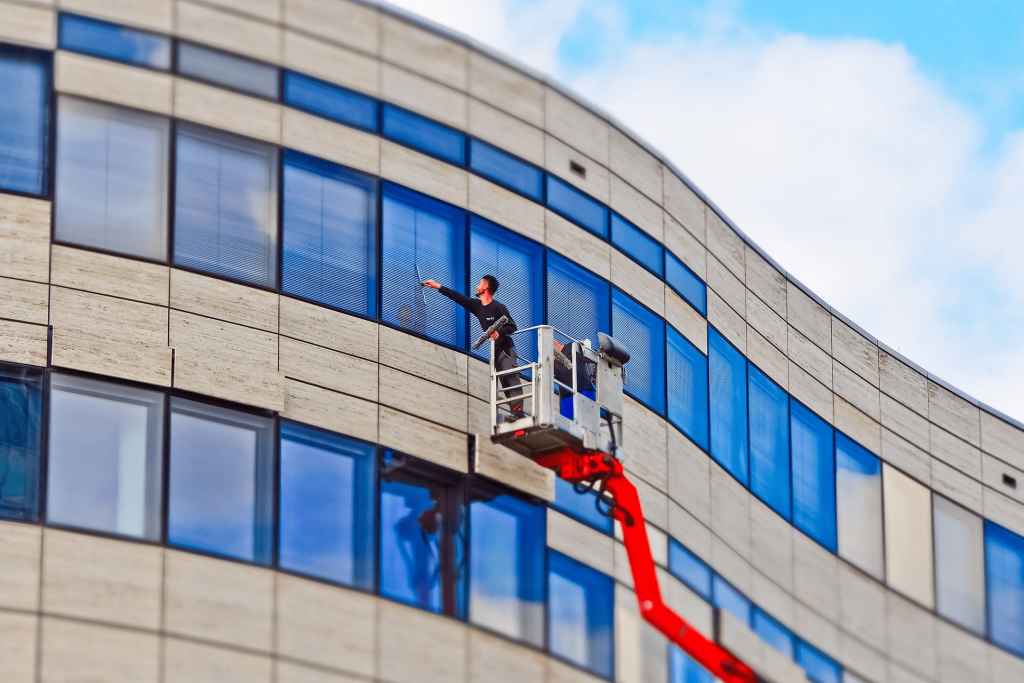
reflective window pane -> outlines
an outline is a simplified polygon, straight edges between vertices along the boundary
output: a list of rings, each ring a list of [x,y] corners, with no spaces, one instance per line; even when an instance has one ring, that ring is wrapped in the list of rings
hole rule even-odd
[[[174,260],[175,264],[267,287],[275,287],[277,282],[277,148],[180,124],[177,135],[174,243]]]
[[[665,326],[662,319],[636,302],[617,288],[613,288],[612,301],[612,333],[618,341],[622,342],[631,355],[631,360],[625,367],[624,391],[659,414],[665,414]]]
[[[713,683],[714,677],[676,645],[671,645],[670,653],[671,683]]]
[[[553,508],[606,533],[612,533],[615,521],[610,517],[599,512],[596,506],[597,497],[593,491],[583,494],[577,493],[574,489],[574,485],[559,477],[555,478],[555,501],[550,504]]]
[[[0,108],[0,189],[39,195],[46,193],[49,121],[50,56],[43,52],[0,46]]]
[[[543,185],[543,171],[478,140],[471,139],[470,144],[472,169],[502,185],[537,200],[542,201]]]
[[[610,290],[607,282],[549,250],[547,260],[547,323],[566,335],[578,340],[590,339],[592,348],[597,348],[598,332],[608,332],[610,328],[609,306]]]
[[[709,327],[708,331],[709,347],[709,391],[710,413],[710,453],[715,460],[746,486],[748,482],[747,378],[747,360],[715,330]]]
[[[752,607],[750,601],[721,577],[715,574],[713,582],[713,604],[717,607],[728,612],[741,622],[749,627],[751,623],[751,611]]]
[[[842,683],[842,669],[836,662],[815,648],[800,640],[797,646],[797,662],[805,671],[809,680],[813,683]]]
[[[666,251],[665,260],[665,282],[702,315],[706,315],[706,285],[671,252]]]
[[[47,506],[48,522],[155,540],[160,539],[162,493],[164,398],[162,393],[55,374],[51,378]]]
[[[788,394],[752,364],[748,364],[748,387],[751,490],[781,516],[787,519],[791,518]]]
[[[882,500],[882,463],[878,458],[841,433],[836,433],[836,482],[838,545],[840,555],[869,574],[881,580],[884,578]]]
[[[790,408],[791,424],[791,453],[793,504],[793,524],[830,551],[837,552],[837,539],[835,499],[834,437],[832,427],[801,404],[791,398]]]
[[[642,230],[627,221],[617,214],[611,213],[611,241],[621,250],[649,270],[659,276],[663,275],[663,246]]]
[[[177,56],[177,71],[181,74],[273,99],[278,99],[279,83],[279,73],[276,68],[246,59],[179,41]]]
[[[1015,653],[1019,656],[1024,656],[1024,538],[992,522],[985,520],[985,538],[989,616],[989,635],[994,643]]]
[[[285,102],[293,107],[342,123],[375,132],[377,131],[378,105],[376,100],[335,85],[290,72],[285,73]]]
[[[602,237],[608,237],[608,210],[605,206],[550,174],[547,177],[547,202],[549,207],[585,228]]]
[[[886,577],[888,585],[928,607],[933,605],[933,585],[931,495],[930,489],[886,464],[883,475],[886,555]]]
[[[979,634],[985,634],[985,572],[984,525],[981,517],[943,497],[934,494],[934,545],[935,557],[936,607],[939,614]]]
[[[33,521],[38,519],[40,463],[41,459],[43,371],[19,366],[0,364],[0,518]]]
[[[122,61],[165,70],[170,68],[170,40],[163,37],[131,29],[118,25],[83,17],[64,14],[60,18],[59,43],[62,48],[91,54],[114,60]]]
[[[382,317],[385,322],[452,346],[464,347],[466,338],[466,313],[458,304],[434,290],[420,285],[429,278],[461,293],[466,293],[466,264],[465,259],[466,213],[459,209],[386,182],[383,187],[382,242]]]
[[[667,325],[666,361],[666,375],[668,400],[667,415],[669,420],[695,443],[706,452],[709,448],[708,399],[708,358],[672,327]]]
[[[58,117],[55,238],[61,241],[154,260],[167,260],[167,214],[169,122],[166,118],[69,98],[61,98]]]
[[[262,563],[270,562],[272,546],[274,423],[272,419],[178,398],[171,398],[171,415],[168,543]]]
[[[376,244],[377,184],[373,179],[321,160],[288,150],[285,154],[282,256],[282,288],[284,292],[336,308],[372,317],[376,316],[377,282],[377,251]]]
[[[374,586],[374,555],[376,450],[374,446],[304,426],[283,422],[281,426],[279,522],[279,565],[286,569],[369,590]]]
[[[382,123],[382,131],[385,136],[460,166],[465,165],[466,149],[466,138],[462,133],[407,111],[385,104],[383,108]]]
[[[790,659],[794,658],[795,653],[794,636],[786,627],[756,607],[753,613],[753,630],[766,642],[779,652]]]
[[[698,594],[709,602],[712,598],[712,573],[710,569],[705,563],[674,539],[670,539],[669,548],[669,565],[671,573],[677,577]]]
[[[530,504],[509,495],[494,496],[482,489],[474,492],[473,498],[483,498],[470,504],[470,569],[469,618],[471,622],[515,639],[542,647],[544,640],[544,603],[546,528],[546,515],[543,507]]]
[[[549,590],[549,604],[548,609],[549,647],[552,653],[570,661],[600,676],[611,677],[613,673],[614,637],[613,613],[614,595],[614,583],[611,578],[589,567],[556,552],[549,551],[548,570]]]

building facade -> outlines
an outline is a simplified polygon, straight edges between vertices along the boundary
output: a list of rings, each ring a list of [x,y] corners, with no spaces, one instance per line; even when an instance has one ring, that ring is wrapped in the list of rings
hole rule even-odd
[[[639,620],[623,545],[593,503],[530,461],[489,443],[487,356],[469,350],[477,324],[451,301],[417,286],[426,277],[465,293],[489,273],[520,327],[548,323],[580,340],[608,331],[628,346],[625,466],[641,493],[664,593],[685,619],[738,652],[771,681],[894,683],[1024,680],[1024,488],[1023,426],[934,377],[847,320],[776,265],[675,168],[616,122],[559,87],[470,41],[389,9],[339,0],[1,0],[0,28],[0,669],[6,682],[381,682],[600,681],[689,683],[711,679]]]

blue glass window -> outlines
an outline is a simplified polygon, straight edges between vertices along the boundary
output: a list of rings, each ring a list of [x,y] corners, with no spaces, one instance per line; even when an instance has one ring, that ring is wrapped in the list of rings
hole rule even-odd
[[[60,48],[87,53],[114,60],[122,61],[165,70],[170,68],[171,60],[170,39],[126,28],[122,26],[92,19],[65,14],[61,16],[59,38]]]
[[[468,288],[472,292],[484,275],[492,275],[498,280],[500,287],[496,297],[507,308],[518,328],[523,329],[541,324],[543,320],[543,248],[534,242],[476,216],[472,216],[470,222],[470,262]],[[536,332],[518,334],[513,338],[520,356],[531,359],[536,357]],[[473,353],[480,357],[489,359],[490,345],[486,344]],[[478,326],[475,318],[469,323],[472,331],[471,338],[478,334]]]
[[[611,213],[611,240],[614,245],[646,268],[660,277],[664,271],[663,246],[646,233],[615,213]]]
[[[509,495],[492,495],[483,487],[476,489],[474,498],[483,497],[470,504],[470,560],[469,621],[515,639],[542,647],[544,640],[544,616],[546,521],[545,509]]]
[[[61,97],[58,118],[56,178],[55,239],[71,243],[159,261],[166,261],[170,122],[167,118],[70,98]]]
[[[46,193],[49,121],[48,106],[50,82],[50,56],[45,54],[23,49],[3,47],[0,51],[0,105],[0,189],[39,195]]]
[[[187,43],[178,42],[176,70],[181,74],[277,100],[279,93],[279,72],[276,68],[249,60]]]
[[[1024,538],[998,525],[985,520],[985,543],[989,616],[989,634],[994,643],[1024,657]]]
[[[747,385],[747,360],[715,330],[709,327],[709,381],[711,446],[710,453],[715,460],[746,486],[748,481]]]
[[[791,449],[793,504],[793,524],[832,552],[837,552],[837,539],[835,501],[834,440],[832,427],[792,398],[790,407],[791,425]]]
[[[273,529],[274,423],[272,419],[178,398],[171,398],[168,540],[171,544],[261,563],[269,563],[271,559]]]
[[[43,371],[10,365],[0,365],[0,518],[33,521],[38,520],[40,463],[41,459]]]
[[[612,296],[612,333],[630,352],[631,360],[625,367],[625,379],[624,390],[659,414],[665,414],[665,325],[662,319],[639,304],[615,287]]]
[[[761,638],[775,649],[792,660],[795,655],[794,636],[788,629],[756,607],[753,613],[753,629]]]
[[[53,373],[51,379],[47,482],[47,520],[54,523],[158,541],[161,534],[164,404],[163,393]]]
[[[597,331],[607,332],[610,327],[609,302],[610,292],[608,283],[553,252],[548,251],[547,264],[547,323],[566,335],[578,340],[589,339],[593,348],[597,347]]]
[[[671,422],[705,451],[709,449],[708,398],[708,358],[702,353],[671,326],[667,326],[667,355],[666,364],[668,397],[667,416]]]
[[[753,365],[748,365],[748,384],[751,491],[787,520],[791,518],[788,394]]]
[[[284,101],[291,106],[345,124],[371,131],[376,133],[378,126],[378,105],[376,100],[353,92],[335,85],[327,83],[302,75],[286,71],[284,89]]]
[[[815,648],[800,640],[797,645],[797,654],[796,661],[805,671],[809,679],[815,683],[842,683],[842,670],[838,664]]]
[[[174,241],[174,264],[268,287],[277,285],[277,151],[275,147],[180,124],[177,140]]]
[[[465,562],[463,541],[465,534],[464,492],[448,471],[391,450],[385,452],[381,470],[380,499],[380,590],[382,595],[425,610],[465,618]]]
[[[671,683],[713,683],[714,677],[677,646],[672,644],[670,651]]]
[[[340,309],[372,317],[376,317],[377,279],[376,219],[377,209],[377,184],[375,180],[333,164],[288,150],[285,154],[282,254],[282,288],[284,292]]]
[[[555,478],[555,500],[551,505],[556,509],[574,518],[609,534],[613,531],[614,521],[611,517],[601,514],[596,507],[596,494],[592,491],[585,494],[580,494],[575,491],[573,485],[560,477]]]
[[[614,672],[614,628],[613,623],[614,583],[611,578],[589,567],[556,552],[549,551],[548,567],[549,571],[549,647],[552,653],[570,661],[600,676],[611,677]]]
[[[838,545],[840,555],[873,576],[881,580],[884,576],[882,501],[882,468],[880,459],[841,433],[836,432],[836,496]]]
[[[585,228],[603,237],[608,237],[608,210],[605,206],[555,177],[549,174],[547,178],[547,202],[549,207]]]
[[[279,521],[279,563],[282,568],[369,590],[374,584],[375,475],[376,451],[374,446],[308,427],[281,422]]]
[[[464,347],[466,342],[466,316],[464,310],[453,301],[434,290],[420,286],[424,280],[431,279],[464,294],[466,290],[466,215],[464,211],[417,193],[386,182],[383,187],[382,244],[382,318],[385,322],[453,346]]]
[[[706,285],[671,252],[665,251],[665,282],[700,313],[706,316]]]
[[[470,139],[470,165],[472,169],[502,185],[538,201],[542,201],[543,185],[543,173],[538,169],[476,139]]]
[[[715,574],[713,584],[713,604],[717,607],[730,613],[746,626],[751,626],[751,611],[752,607],[750,601],[721,577]]]
[[[669,548],[669,566],[671,572],[693,590],[706,600],[710,601],[712,597],[712,573],[710,569],[705,563],[674,539],[670,539]]]
[[[385,104],[383,110],[383,134],[389,138],[450,162],[461,166],[465,164],[466,150],[466,138],[462,133],[407,111]]]

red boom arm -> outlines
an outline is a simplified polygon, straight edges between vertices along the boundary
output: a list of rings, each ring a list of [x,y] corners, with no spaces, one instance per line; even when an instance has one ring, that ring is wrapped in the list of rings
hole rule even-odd
[[[701,665],[724,683],[755,683],[759,680],[753,670],[727,650],[700,634],[665,604],[662,598],[639,499],[636,489],[625,476],[620,462],[605,454],[580,454],[566,447],[557,452],[537,457],[536,462],[544,467],[555,470],[558,475],[572,484],[603,481],[603,489],[615,500],[610,513],[621,524],[641,616]]]

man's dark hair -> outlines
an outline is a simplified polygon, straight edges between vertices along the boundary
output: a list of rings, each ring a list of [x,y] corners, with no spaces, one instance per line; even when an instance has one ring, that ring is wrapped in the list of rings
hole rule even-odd
[[[486,275],[482,277],[482,280],[486,281],[489,291],[492,296],[494,295],[499,286],[499,282],[494,276],[490,275]]]

